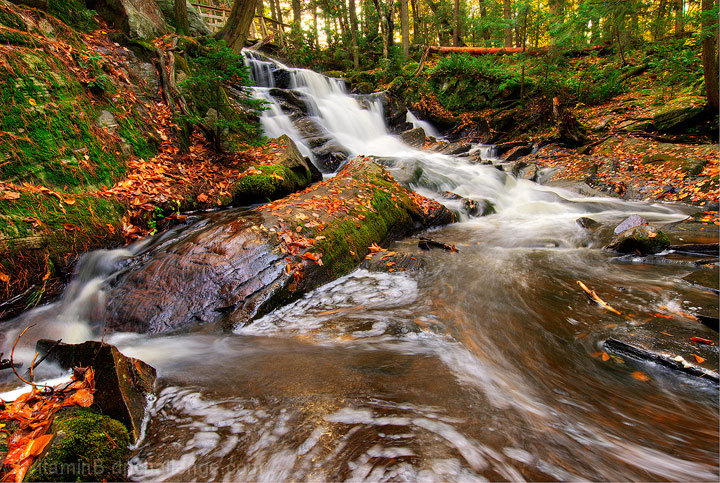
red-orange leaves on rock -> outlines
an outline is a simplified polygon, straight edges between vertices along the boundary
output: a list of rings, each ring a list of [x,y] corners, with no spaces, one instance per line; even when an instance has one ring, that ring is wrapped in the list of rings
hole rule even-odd
[[[202,203],[204,203],[208,201],[208,197],[206,194],[202,193],[201,193],[197,196],[197,200]]]
[[[63,407],[75,405],[88,408],[93,403],[94,379],[94,372],[92,368],[76,368],[72,383],[59,384],[46,393],[39,388],[43,386],[33,386],[31,391],[20,396],[16,400],[1,403],[0,420],[12,420],[18,422],[18,427],[7,439],[8,450],[0,471],[0,480],[7,481],[21,482],[37,457],[41,454],[55,435],[49,432],[56,412]]]

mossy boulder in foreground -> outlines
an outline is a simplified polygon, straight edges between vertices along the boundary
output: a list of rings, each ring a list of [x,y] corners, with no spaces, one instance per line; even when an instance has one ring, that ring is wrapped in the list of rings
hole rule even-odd
[[[110,330],[158,333],[215,323],[227,328],[244,324],[326,282],[349,272],[360,264],[372,244],[381,244],[429,227],[451,222],[454,216],[444,206],[415,194],[400,186],[382,167],[366,158],[357,158],[334,177],[288,197],[251,210],[217,213],[205,227],[172,247],[144,261],[115,280],[109,290],[107,311],[103,320]]]
[[[51,430],[56,434],[45,452],[32,466],[26,477],[26,481],[122,481],[127,479],[127,467],[130,439],[128,430],[122,423],[107,416],[83,408],[70,408],[61,410],[55,418]]]

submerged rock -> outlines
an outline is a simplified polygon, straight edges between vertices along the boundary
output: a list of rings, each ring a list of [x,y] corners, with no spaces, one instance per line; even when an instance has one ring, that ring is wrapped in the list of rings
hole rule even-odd
[[[366,158],[357,158],[332,179],[278,201],[242,213],[230,212],[218,213],[207,226],[119,276],[108,291],[106,322],[109,330],[157,333],[215,323],[227,328],[246,323],[326,282],[351,271],[358,266],[373,243],[380,244],[424,228],[451,222],[454,216],[442,205],[408,191],[395,182],[382,167]]]
[[[156,376],[155,369],[140,360],[124,356],[116,347],[101,342],[89,341],[79,344],[57,344],[51,340],[39,340],[36,349],[40,355],[48,354],[47,361],[56,363],[66,369],[92,366],[95,371],[95,390],[93,407],[97,407],[106,415],[123,423],[129,430],[133,441],[140,437],[146,402],[146,396],[152,392]]]

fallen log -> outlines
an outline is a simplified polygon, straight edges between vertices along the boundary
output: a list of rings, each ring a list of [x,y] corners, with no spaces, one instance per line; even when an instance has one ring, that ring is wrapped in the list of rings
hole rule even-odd
[[[426,46],[427,52],[441,54],[464,53],[471,55],[502,55],[522,53],[532,56],[540,55],[544,55],[551,51],[549,47],[524,48],[520,47],[463,47],[441,46]],[[609,47],[606,45],[599,45],[563,52],[558,51],[564,55],[571,55],[578,56],[597,51],[601,51]]]
[[[402,188],[381,166],[367,158],[355,159],[334,177],[285,198],[244,212],[230,211],[215,214],[205,226],[167,249],[147,259],[112,282],[107,297],[109,301],[104,318],[109,330],[157,333],[190,328],[205,324],[216,324],[225,329],[241,326],[316,287],[353,270],[361,263],[372,244],[382,244],[425,228],[451,222],[454,216],[444,206]]]

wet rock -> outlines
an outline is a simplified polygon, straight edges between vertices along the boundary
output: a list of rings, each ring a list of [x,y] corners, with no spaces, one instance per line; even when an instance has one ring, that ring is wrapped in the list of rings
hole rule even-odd
[[[165,17],[155,0],[91,0],[87,2],[87,7],[96,10],[118,28],[122,30],[131,38],[146,40],[152,40],[167,33]]]
[[[302,98],[302,95],[298,92],[293,90],[273,88],[269,90],[270,95],[276,99],[279,103],[284,112],[292,117],[296,118],[308,116],[309,114],[307,106]]]
[[[61,343],[49,352],[46,361],[54,362],[66,369],[92,366],[95,371],[95,384],[94,405],[100,408],[104,414],[123,423],[128,428],[134,440],[140,436],[147,395],[152,393],[156,375],[154,368],[137,359],[126,357],[114,346],[99,342],[89,341],[81,344],[69,344]],[[37,342],[36,351],[43,356],[57,342],[43,339]]]
[[[506,152],[506,153],[503,157],[504,160],[509,162],[517,160],[527,155],[531,154],[532,150],[530,146],[525,145],[521,145],[512,148]]]
[[[440,249],[454,253],[458,251],[454,245],[438,242],[429,238],[425,237],[420,237],[418,243],[418,248],[428,251],[434,249]]]
[[[598,222],[590,218],[584,217],[576,219],[576,223],[581,227],[591,232],[596,230],[600,225]]]
[[[664,250],[670,245],[670,241],[664,233],[648,225],[642,225],[627,230],[616,236],[610,244],[604,248],[620,253],[636,253],[642,255],[657,253]]]
[[[653,339],[648,337],[643,340],[624,341],[613,338],[606,340],[602,346],[607,352],[638,361],[655,363],[696,378],[700,377],[716,384],[720,381],[717,372],[701,366],[691,359],[691,353],[703,352],[696,346],[691,346],[682,351],[687,357],[676,354],[681,351],[675,349],[672,353],[662,350],[663,343],[653,343]]]
[[[276,87],[280,89],[287,89],[291,88],[292,80],[292,76],[289,70],[279,68],[275,68],[272,72],[273,77],[273,81]]]
[[[527,146],[527,143],[520,141],[514,141],[512,142],[508,142],[495,144],[495,152],[498,157],[503,155],[513,148],[521,146]]]
[[[717,266],[712,269],[705,268],[693,271],[693,272],[683,277],[683,280],[693,285],[715,293],[720,293],[720,288],[718,268]]]
[[[474,200],[467,199],[463,199],[463,208],[469,216],[479,217],[486,216],[496,213],[496,209],[493,203],[488,200],[484,199],[478,201]]]
[[[539,174],[539,170],[537,164],[532,163],[519,170],[517,176],[519,179],[523,179],[531,181],[537,181]]]
[[[196,8],[190,2],[186,2],[187,6],[189,29],[189,35],[196,37],[199,36],[211,35],[212,32]],[[176,27],[176,21],[174,7],[174,0],[156,0],[165,17],[173,27]]]
[[[410,254],[385,250],[368,255],[359,268],[365,269],[369,271],[378,272],[415,271],[422,269],[426,266],[426,260]]]
[[[468,152],[472,148],[472,144],[470,143],[460,141],[460,142],[451,143],[440,152],[448,155],[460,155]]]
[[[302,155],[294,141],[288,136],[284,134],[275,140],[273,144],[276,148],[272,150],[275,155],[275,164],[287,167],[301,177],[305,177],[310,172],[311,181],[316,182],[322,180],[322,173],[306,158]]]
[[[407,113],[407,109],[402,101],[388,91],[383,92],[378,94],[381,98],[383,102],[385,121],[391,133],[398,134],[404,130],[406,126]]]
[[[420,148],[424,145],[426,136],[424,130],[420,127],[418,127],[413,129],[403,132],[399,135],[402,141],[411,146],[411,147]]]
[[[107,295],[108,302],[104,319],[109,330],[157,333],[182,329],[186,330],[205,324],[214,324],[229,328],[244,324],[326,282],[349,272],[361,263],[371,244],[382,244],[423,229],[452,221],[454,216],[441,204],[424,198],[403,188],[377,163],[361,157],[352,161],[334,178],[288,197],[241,213],[230,211],[216,213],[203,228],[169,248],[143,260],[111,282]],[[288,245],[298,237],[315,242],[305,242],[301,245]],[[295,256],[287,253],[291,246]],[[321,258],[322,266],[314,260]]]
[[[637,214],[633,214],[618,225],[614,230],[614,234],[618,235],[626,231],[639,226],[648,224],[644,218]]]
[[[712,223],[701,221],[703,213],[699,213],[697,216],[693,216],[683,220],[663,225],[662,230],[669,238],[673,244],[689,244],[687,243],[699,244],[718,243],[718,227]]]
[[[349,152],[333,139],[320,146],[311,150],[320,166],[322,168],[327,172],[334,172],[349,158]]]

